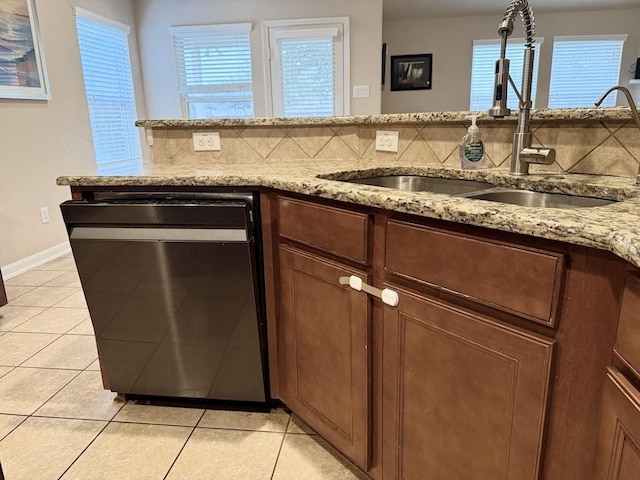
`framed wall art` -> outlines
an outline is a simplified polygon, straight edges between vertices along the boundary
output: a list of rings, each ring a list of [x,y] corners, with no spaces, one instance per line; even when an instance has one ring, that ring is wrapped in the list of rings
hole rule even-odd
[[[391,56],[391,91],[413,90],[432,89],[432,54],[418,54],[416,55],[411,55]]]
[[[49,88],[37,17],[35,0],[2,0],[0,4],[0,98],[27,99],[46,100],[51,98]]]

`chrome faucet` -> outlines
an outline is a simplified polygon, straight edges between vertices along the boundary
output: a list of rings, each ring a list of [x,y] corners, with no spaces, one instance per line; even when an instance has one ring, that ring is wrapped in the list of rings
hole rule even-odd
[[[618,90],[622,91],[626,98],[630,108],[632,116],[640,130],[640,117],[638,111],[636,107],[635,102],[631,93],[626,87],[620,85],[609,88],[595,103],[595,107],[599,107],[607,96],[614,90]],[[639,168],[636,179],[636,185],[640,185],[640,165]]]
[[[530,120],[532,81],[534,61],[535,24],[532,10],[527,0],[512,0],[505,12],[503,19],[498,28],[498,32],[502,39],[500,59],[496,61],[496,69],[493,107],[488,111],[488,115],[497,118],[508,116],[511,112],[507,105],[508,83],[512,86],[519,99],[519,108],[517,128],[513,138],[510,174],[520,176],[527,175],[529,171],[529,163],[551,165],[555,159],[555,150],[548,148],[532,148],[532,135],[530,127]],[[518,90],[509,74],[509,61],[506,57],[507,40],[513,31],[515,16],[519,13],[522,18],[526,36],[521,94]]]

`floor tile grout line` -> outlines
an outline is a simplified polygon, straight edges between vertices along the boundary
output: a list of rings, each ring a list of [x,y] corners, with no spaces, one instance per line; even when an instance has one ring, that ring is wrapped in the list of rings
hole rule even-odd
[[[68,381],[54,393],[44,402],[41,404],[33,411],[29,414],[30,417],[34,414],[54,397],[70,384],[73,380],[79,376],[82,371],[76,371],[76,374]]]
[[[111,423],[110,421],[106,421],[104,426],[78,455],[69,465],[62,473],[58,478],[58,480],[62,479],[65,475],[72,467],[86,452],[90,447],[100,436]]]
[[[291,422],[291,414],[289,414],[289,416],[283,435],[280,446],[277,453],[273,468],[272,473],[269,480],[273,480],[277,467],[280,455],[287,435],[287,431]]]
[[[14,431],[26,421],[26,420],[31,417],[27,415],[9,414],[2,414],[5,415],[16,416],[23,417],[21,421],[7,433],[3,436],[0,437],[0,443],[5,439]]]
[[[201,414],[195,426],[193,426],[191,431],[184,443],[177,454],[163,478],[163,480],[166,480],[172,469],[176,463],[178,459],[186,447],[186,446],[193,435],[196,429],[198,424],[202,419],[206,411],[205,409]]]

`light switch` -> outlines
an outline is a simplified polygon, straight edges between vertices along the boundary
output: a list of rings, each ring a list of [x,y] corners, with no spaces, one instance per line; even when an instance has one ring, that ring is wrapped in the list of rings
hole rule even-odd
[[[356,98],[368,98],[369,96],[369,85],[359,85],[353,87],[353,97]]]

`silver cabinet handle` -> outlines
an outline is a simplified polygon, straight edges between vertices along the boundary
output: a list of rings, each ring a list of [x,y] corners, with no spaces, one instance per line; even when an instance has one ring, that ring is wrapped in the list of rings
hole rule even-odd
[[[354,275],[347,277],[340,277],[338,282],[342,285],[349,285],[353,290],[362,291],[382,299],[382,302],[390,306],[397,306],[399,302],[399,297],[397,292],[387,288],[381,290],[363,282],[362,279]]]

